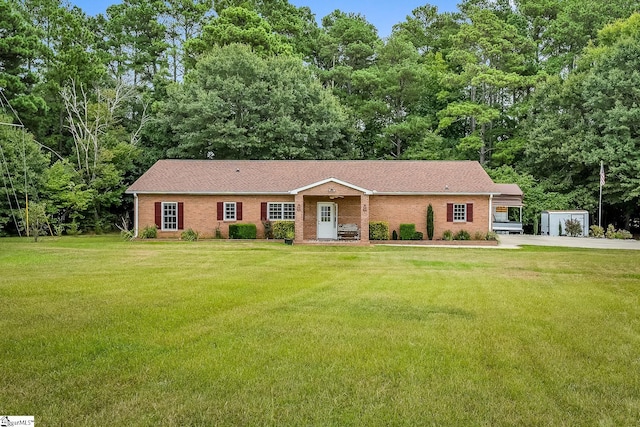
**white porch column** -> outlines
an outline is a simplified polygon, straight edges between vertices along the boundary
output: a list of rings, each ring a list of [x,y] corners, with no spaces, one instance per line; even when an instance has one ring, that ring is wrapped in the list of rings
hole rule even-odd
[[[521,205],[520,207],[520,222],[522,225],[523,213],[523,209]]]
[[[489,216],[488,214],[489,220],[489,229],[488,227],[489,232],[493,231],[493,227],[492,229],[493,223],[493,194],[490,194],[489,201]]]
[[[139,202],[137,193],[133,193],[134,199],[134,238],[137,238],[139,233]]]

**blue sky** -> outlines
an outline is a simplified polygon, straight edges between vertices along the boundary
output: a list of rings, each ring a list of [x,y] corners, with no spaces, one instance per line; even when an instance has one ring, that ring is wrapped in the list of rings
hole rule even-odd
[[[389,35],[394,24],[404,21],[406,16],[411,14],[412,9],[427,3],[437,6],[440,12],[448,12],[457,10],[457,1],[444,0],[322,0],[288,0],[296,6],[309,6],[319,20],[334,10],[339,9],[345,12],[356,12],[365,15],[368,21],[377,27],[380,36],[385,37]],[[70,0],[71,3],[80,7],[89,15],[94,15],[104,12],[109,5],[119,3],[117,0]]]

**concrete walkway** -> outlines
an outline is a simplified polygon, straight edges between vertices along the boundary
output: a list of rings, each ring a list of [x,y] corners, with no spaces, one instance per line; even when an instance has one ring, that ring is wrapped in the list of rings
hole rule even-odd
[[[617,249],[640,250],[640,241],[634,240],[627,240],[596,238],[574,237],[560,236],[562,237],[548,236],[518,235],[499,235],[500,241],[498,248],[516,248],[525,245],[565,247],[587,248],[600,249]]]

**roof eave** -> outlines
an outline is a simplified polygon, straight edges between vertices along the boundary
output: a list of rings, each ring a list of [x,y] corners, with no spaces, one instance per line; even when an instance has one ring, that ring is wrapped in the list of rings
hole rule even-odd
[[[126,190],[124,194],[132,194],[163,195],[189,195],[210,196],[225,195],[223,196],[234,195],[250,196],[253,195],[283,195],[287,196],[291,193],[284,191],[286,192],[221,192],[199,191],[156,191],[134,190]]]
[[[124,194],[155,195],[190,195],[211,196],[222,195],[226,196],[237,195],[243,196],[258,195],[288,196],[297,194],[296,190],[281,192],[234,192],[230,191],[226,192],[214,192],[204,191],[198,192],[190,191],[186,192],[182,191],[156,191],[134,190],[126,190]],[[452,192],[448,191],[434,192],[383,192],[366,190],[365,194],[372,195],[382,195],[387,196],[391,195],[398,196],[441,196],[445,195],[462,196],[488,196],[500,194],[491,192]]]
[[[444,191],[422,192],[381,192],[375,191],[373,195],[386,195],[409,196],[441,196],[445,195],[462,196],[489,196],[498,194],[500,193],[486,192],[458,192]]]
[[[190,191],[186,192],[182,191],[156,191],[134,190],[126,190],[125,194],[140,194],[155,195],[209,195],[213,196],[218,195],[239,195],[243,196],[258,195],[295,195],[296,193],[292,191],[288,192],[209,192],[205,191],[199,192]],[[445,195],[464,196],[489,196],[498,194],[500,193],[482,192],[387,192],[369,191],[364,194],[375,195],[383,195],[387,196],[391,195],[404,196],[441,196]]]

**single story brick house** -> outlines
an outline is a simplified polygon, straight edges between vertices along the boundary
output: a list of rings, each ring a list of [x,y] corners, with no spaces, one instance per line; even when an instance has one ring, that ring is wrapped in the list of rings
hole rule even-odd
[[[369,222],[374,221],[387,221],[391,230],[398,230],[401,223],[412,223],[426,236],[426,207],[431,204],[434,211],[435,239],[440,238],[445,230],[456,232],[463,229],[472,234],[492,230],[494,207],[492,201],[501,191],[477,161],[342,161],[160,160],[126,190],[134,196],[134,222],[136,237],[142,228],[156,225],[159,238],[178,238],[183,230],[191,228],[204,237],[213,237],[217,228],[227,237],[229,225],[235,223],[256,223],[259,238],[264,237],[263,220],[295,221],[295,241],[337,240],[342,226],[347,225],[358,230],[357,237],[362,242],[369,242]]]

